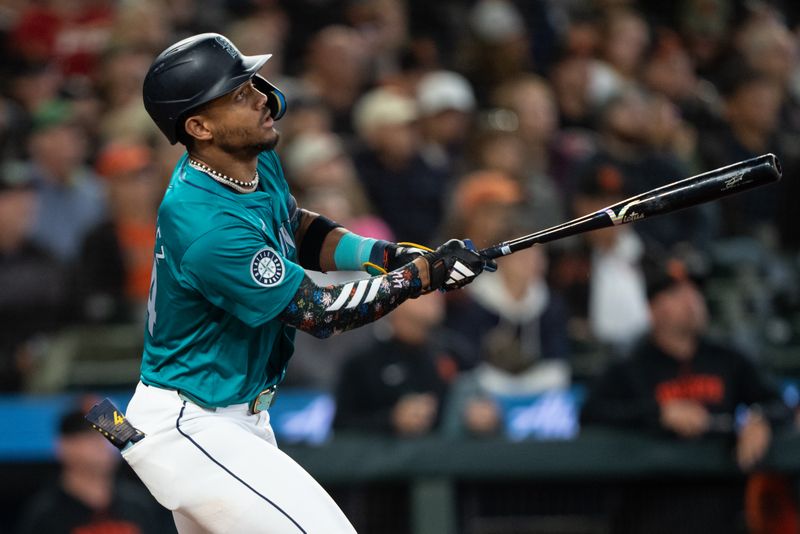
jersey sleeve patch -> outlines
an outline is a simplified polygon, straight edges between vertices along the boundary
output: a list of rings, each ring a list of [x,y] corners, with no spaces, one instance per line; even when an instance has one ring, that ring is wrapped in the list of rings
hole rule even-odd
[[[271,247],[265,247],[260,250],[253,256],[250,266],[250,273],[253,280],[262,287],[271,287],[280,283],[284,276],[285,272],[285,267],[282,259]]]

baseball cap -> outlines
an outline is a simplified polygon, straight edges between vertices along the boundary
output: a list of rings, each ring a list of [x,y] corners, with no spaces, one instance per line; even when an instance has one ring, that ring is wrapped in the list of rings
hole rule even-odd
[[[141,144],[126,142],[116,142],[108,145],[104,148],[98,156],[95,167],[99,174],[107,178],[111,178],[125,174],[139,171],[147,167],[152,162],[152,152],[149,147]]]
[[[469,18],[471,28],[480,39],[490,43],[501,43],[525,34],[525,25],[521,14],[514,4],[505,0],[480,0],[472,9]]]
[[[417,119],[418,115],[417,105],[414,99],[392,90],[385,88],[378,88],[367,93],[356,103],[353,115],[353,122],[358,133],[362,136],[377,127],[406,124]]]
[[[705,279],[705,270],[702,265],[690,258],[683,258],[676,256],[672,256],[664,258],[650,255],[645,257],[642,262],[642,270],[645,280],[646,294],[649,301],[661,292],[669,289],[681,283],[690,282],[701,288]]]
[[[33,133],[45,131],[58,126],[72,123],[74,119],[73,106],[69,101],[62,99],[54,99],[43,104],[32,114],[32,129]]]
[[[471,85],[464,76],[452,71],[434,71],[423,76],[417,87],[417,98],[420,114],[430,116],[446,110],[454,110],[469,113],[475,109],[475,97]]]
[[[344,154],[344,147],[336,135],[328,133],[305,133],[297,136],[286,149],[285,160],[288,170],[296,175],[302,174],[305,170],[321,163],[328,162]]]
[[[505,173],[498,171],[477,171],[464,177],[457,186],[454,195],[455,208],[459,213],[466,214],[479,207],[488,204],[518,204],[524,200],[524,193],[519,183]]]
[[[613,163],[609,162],[597,162],[586,169],[579,176],[577,186],[578,193],[587,196],[597,197],[598,196],[620,196],[624,195],[624,175],[620,167]]]

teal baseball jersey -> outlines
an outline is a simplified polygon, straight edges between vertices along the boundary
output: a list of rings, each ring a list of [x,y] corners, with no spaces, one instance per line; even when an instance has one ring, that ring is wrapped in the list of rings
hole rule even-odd
[[[295,207],[276,155],[269,150],[258,157],[259,187],[254,193],[239,194],[189,165],[187,154],[177,164],[159,210],[153,268],[147,311],[141,380],[146,384],[179,391],[200,405],[214,407],[249,402],[263,389],[281,381],[294,346],[295,329],[277,321],[276,316],[288,306],[304,276],[304,270],[297,264],[291,217]]]

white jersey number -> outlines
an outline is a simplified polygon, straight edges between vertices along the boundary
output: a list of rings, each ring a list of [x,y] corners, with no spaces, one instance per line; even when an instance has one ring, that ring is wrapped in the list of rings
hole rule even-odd
[[[159,260],[165,259],[165,254],[163,245],[160,246],[160,251],[155,252],[151,276],[150,287],[147,305],[147,309],[148,321],[147,319],[148,330],[151,337],[154,335],[154,330],[157,314],[155,306],[156,305],[157,287],[157,269]],[[159,226],[156,233],[156,237],[158,240],[161,236]]]

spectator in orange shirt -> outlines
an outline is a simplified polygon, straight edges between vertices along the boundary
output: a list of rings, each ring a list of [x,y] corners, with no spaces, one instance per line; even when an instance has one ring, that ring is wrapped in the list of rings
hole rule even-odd
[[[84,241],[77,270],[79,300],[82,304],[82,315],[91,321],[105,321],[126,320],[140,316],[137,309],[145,304],[148,297],[156,228],[156,207],[162,191],[159,179],[153,172],[151,150],[145,146],[131,143],[112,143],[102,150],[96,164],[97,172],[107,180],[111,215],[90,231]]]

